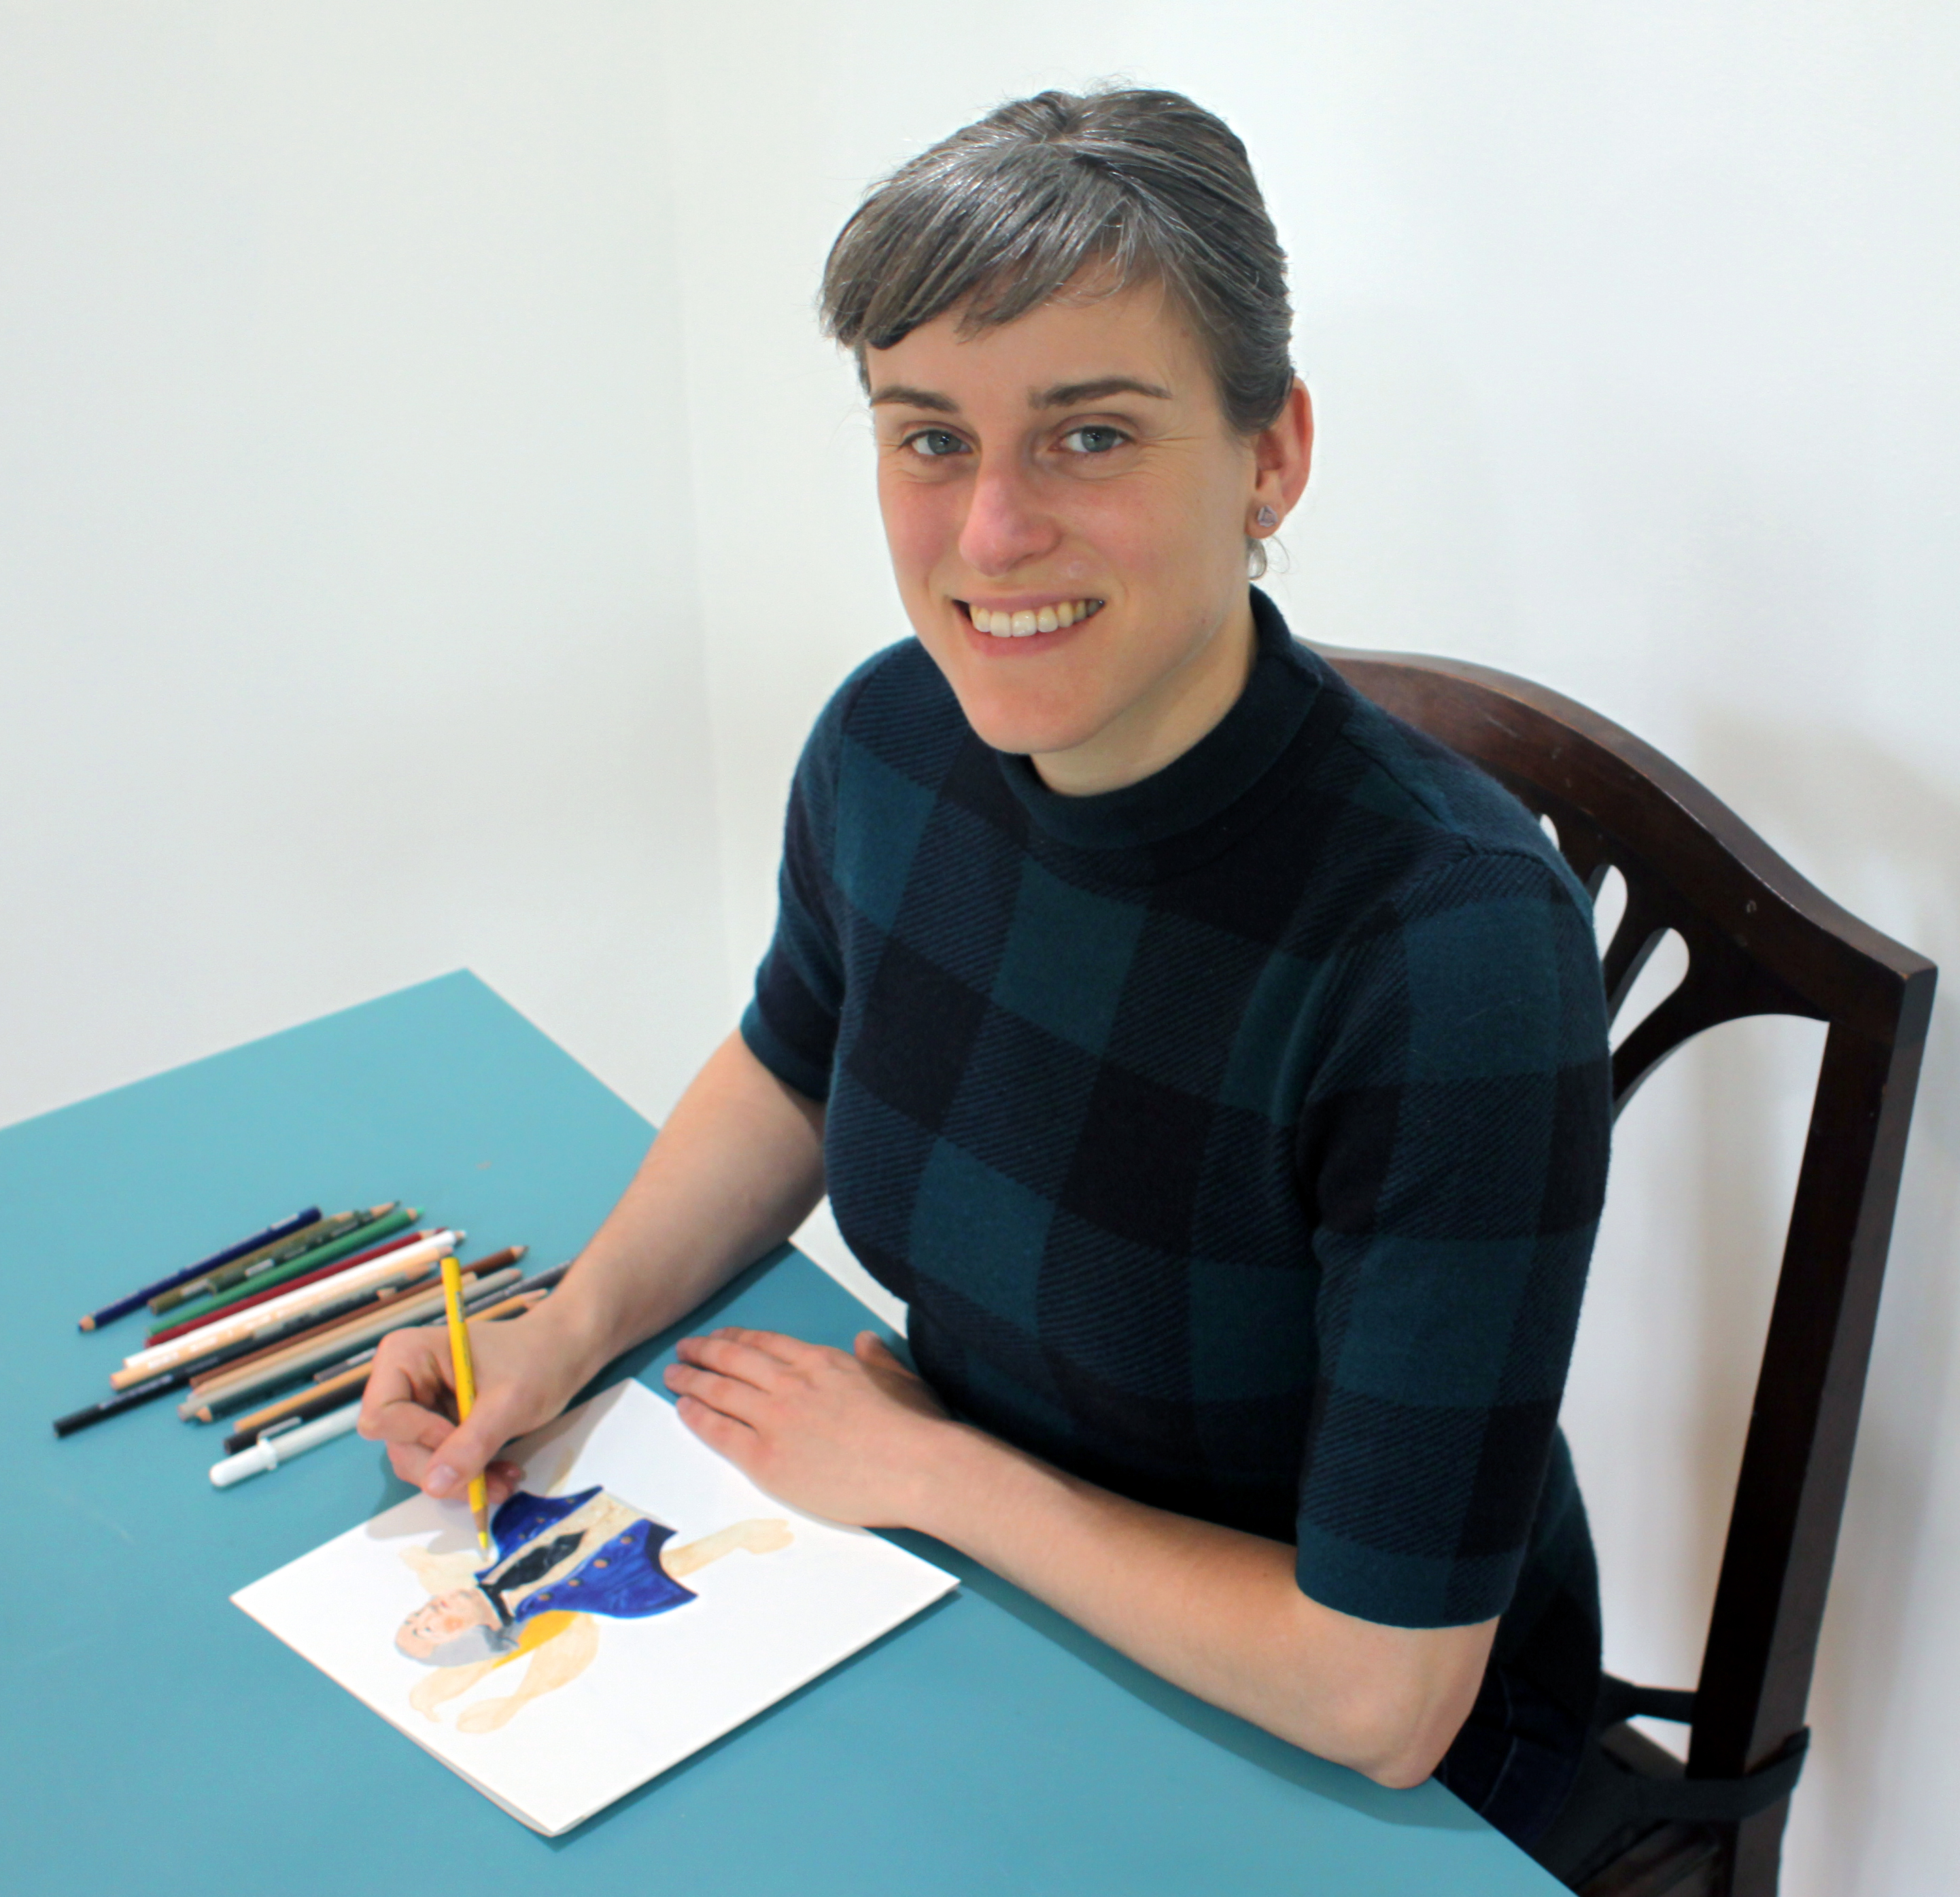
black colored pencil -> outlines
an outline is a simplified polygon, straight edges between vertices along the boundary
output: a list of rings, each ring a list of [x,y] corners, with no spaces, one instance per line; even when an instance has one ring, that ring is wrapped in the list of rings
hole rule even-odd
[[[108,1398],[56,1419],[52,1426],[58,1438],[68,1436],[124,1411],[138,1407],[189,1382],[188,1372],[172,1370],[132,1386]]]
[[[141,1406],[158,1397],[189,1385],[196,1377],[262,1347],[266,1340],[256,1336],[241,1339],[193,1360],[127,1387],[106,1399],[56,1420],[53,1426],[57,1436],[67,1436],[130,1409]]]

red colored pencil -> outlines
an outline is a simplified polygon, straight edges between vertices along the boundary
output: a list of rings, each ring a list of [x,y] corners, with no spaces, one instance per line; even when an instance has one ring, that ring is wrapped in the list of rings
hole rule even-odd
[[[374,1260],[429,1236],[428,1231],[410,1230],[364,1252],[338,1260],[259,1292],[239,1298],[194,1319],[149,1333],[143,1347],[149,1349],[193,1330],[234,1315],[262,1302]]]

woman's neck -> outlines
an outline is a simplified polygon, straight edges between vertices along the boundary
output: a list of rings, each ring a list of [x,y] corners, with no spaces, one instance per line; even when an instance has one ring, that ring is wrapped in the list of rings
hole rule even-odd
[[[1181,666],[1092,738],[1065,751],[1035,754],[1029,760],[1045,787],[1061,796],[1087,797],[1122,789],[1157,774],[1197,744],[1226,716],[1244,690],[1253,666],[1256,642],[1249,593],[1242,590],[1215,633]]]

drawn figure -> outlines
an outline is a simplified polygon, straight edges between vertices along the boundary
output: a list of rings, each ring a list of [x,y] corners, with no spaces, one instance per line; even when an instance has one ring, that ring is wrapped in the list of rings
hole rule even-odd
[[[402,1553],[432,1597],[401,1623],[394,1642],[402,1654],[438,1670],[411,1692],[410,1704],[434,1721],[442,1705],[464,1694],[497,1669],[527,1657],[526,1675],[513,1694],[469,1707],[457,1719],[458,1730],[477,1733],[501,1728],[527,1703],[573,1680],[590,1664],[599,1647],[596,1617],[642,1619],[670,1611],[698,1597],[682,1581],[737,1549],[760,1555],[787,1546],[794,1537],[783,1520],[744,1520],[679,1548],[667,1547],[674,1530],[597,1486],[559,1498],[516,1492],[497,1511],[491,1523],[496,1560],[479,1574],[472,1552],[440,1556],[418,1547]]]

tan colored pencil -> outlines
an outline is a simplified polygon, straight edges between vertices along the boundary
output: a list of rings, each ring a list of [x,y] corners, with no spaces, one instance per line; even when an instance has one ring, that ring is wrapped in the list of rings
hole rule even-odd
[[[272,1347],[250,1360],[240,1358],[192,1381],[189,1389],[192,1400],[217,1395],[283,1369],[300,1358],[316,1356],[321,1350],[352,1350],[368,1337],[402,1323],[422,1321],[428,1312],[442,1308],[440,1284],[415,1288],[383,1305],[361,1312],[352,1320],[320,1328],[318,1331]]]
[[[329,1338],[342,1331],[355,1329],[391,1308],[402,1298],[426,1295],[429,1289],[440,1288],[434,1262],[411,1269],[401,1281],[382,1287],[377,1296],[354,1309],[305,1329],[276,1338],[257,1351],[231,1359],[192,1377],[190,1387],[193,1390],[202,1388],[212,1378],[234,1375],[256,1367],[286,1352]]]
[[[403,1299],[355,1330],[267,1360],[253,1372],[221,1381],[215,1379],[197,1389],[180,1407],[180,1414],[188,1420],[214,1421],[221,1406],[227,1411],[262,1387],[269,1390],[288,1379],[342,1358],[368,1342],[377,1341],[398,1329],[431,1321],[444,1308],[439,1292]],[[492,1274],[514,1283],[522,1273],[513,1266],[504,1274]]]
[[[435,1273],[438,1260],[427,1258],[400,1266],[396,1273],[348,1288],[339,1301],[345,1304],[348,1298],[359,1293],[364,1301],[301,1329],[309,1314],[306,1310],[292,1310],[268,1319],[255,1329],[228,1339],[228,1346],[250,1343],[261,1334],[267,1340],[257,1349],[225,1358],[221,1368],[234,1368],[329,1324],[360,1317],[373,1308],[376,1298],[395,1296]],[[119,1388],[144,1378],[126,1368],[111,1373],[111,1386]],[[192,1387],[219,1365],[192,1373]]]
[[[271,1362],[298,1347],[328,1341],[344,1331],[352,1332],[379,1314],[388,1299],[422,1291],[424,1279],[436,1282],[440,1260],[433,1259],[409,1269],[401,1282],[384,1285],[377,1295],[353,1310],[302,1331],[285,1334],[257,1351],[231,1359],[191,1378],[189,1387],[193,1393],[202,1392],[214,1378],[231,1378]],[[525,1256],[527,1247],[508,1247],[468,1264],[463,1269],[477,1277],[479,1285]]]
[[[542,1289],[524,1293],[469,1314],[471,1321],[497,1321],[523,1313],[542,1302],[549,1294],[548,1290]]]
[[[347,1270],[301,1291],[285,1295],[231,1319],[215,1318],[210,1324],[126,1358],[122,1371],[110,1379],[132,1374],[138,1379],[191,1362],[208,1352],[252,1336],[263,1323],[303,1313],[354,1290],[390,1280],[402,1269],[448,1254],[463,1235],[459,1232],[436,1232],[400,1252]]]
[[[233,1434],[251,1437],[298,1409],[326,1398],[344,1393],[350,1397],[358,1393],[366,1383],[372,1366],[366,1366],[304,1387],[300,1391],[233,1422]]]
[[[542,1287],[469,1313],[470,1321],[493,1321],[519,1315],[541,1303],[549,1294],[549,1287]],[[375,1347],[369,1346],[350,1360],[337,1359],[314,1373],[316,1382],[323,1382],[339,1374],[343,1367],[350,1369],[369,1365],[376,1353]],[[495,1295],[479,1290],[478,1295]]]

